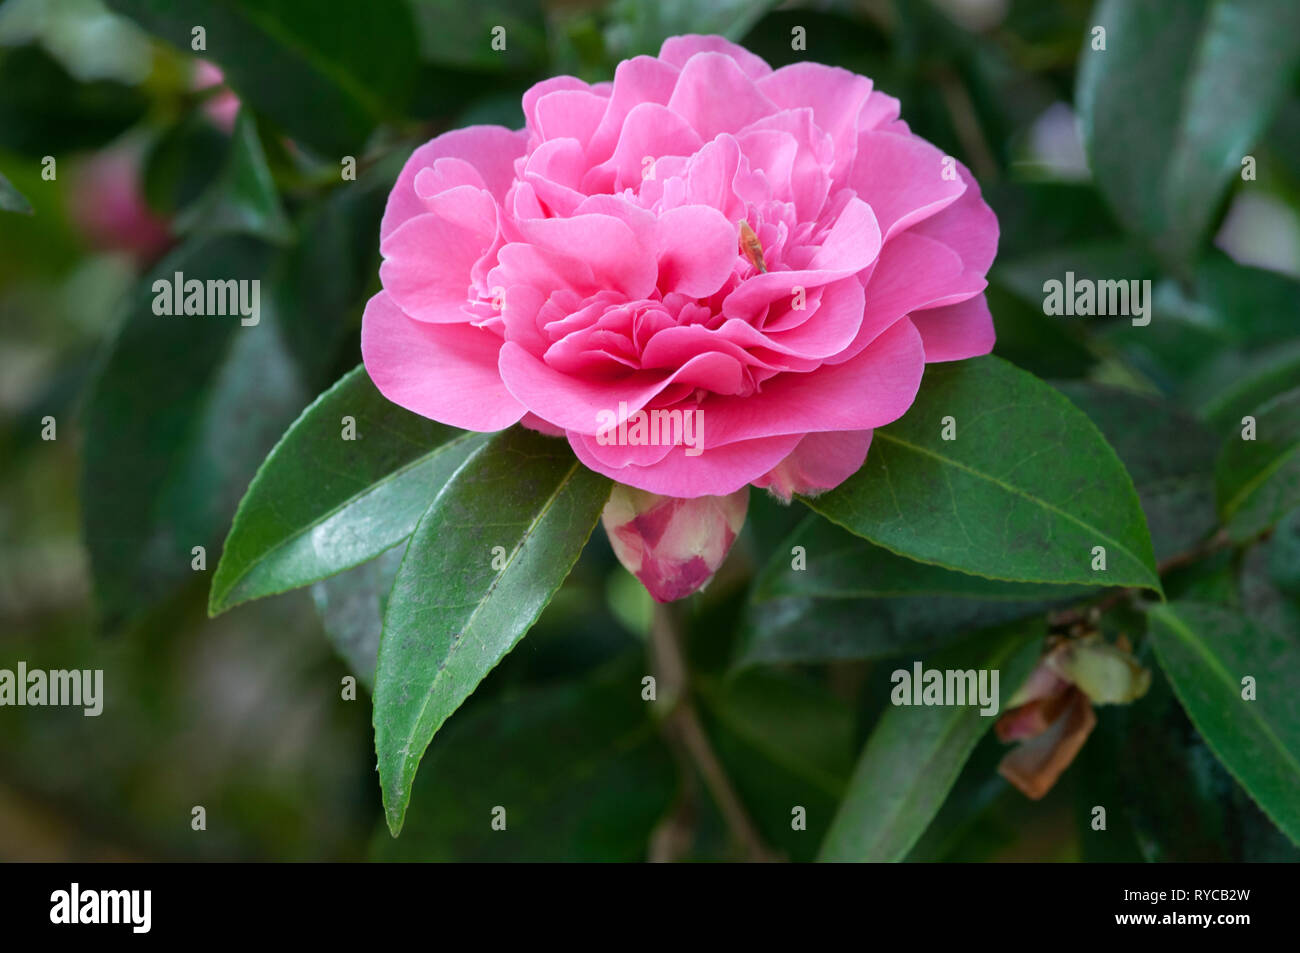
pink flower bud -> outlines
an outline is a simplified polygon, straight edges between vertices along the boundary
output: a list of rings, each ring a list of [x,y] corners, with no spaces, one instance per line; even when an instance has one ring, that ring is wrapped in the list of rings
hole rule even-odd
[[[602,521],[614,551],[620,562],[639,579],[657,602],[669,602],[684,598],[706,585],[724,561],[745,520],[749,491],[745,488],[726,496],[707,496],[689,499],[662,496],[616,483],[613,492],[602,513]]]

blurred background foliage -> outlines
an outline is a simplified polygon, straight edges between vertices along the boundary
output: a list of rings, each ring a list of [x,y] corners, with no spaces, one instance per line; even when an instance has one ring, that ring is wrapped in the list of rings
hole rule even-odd
[[[107,704],[98,719],[74,709],[0,710],[0,857],[7,859],[721,859],[736,856],[717,806],[624,685],[643,671],[649,615],[645,594],[616,564],[600,532],[537,626],[436,738],[418,778],[405,834],[394,842],[381,821],[367,698],[341,699],[341,679],[372,676],[384,582],[397,571],[393,554],[314,587],[206,619],[206,588],[235,505],[265,452],[317,392],[357,364],[361,306],[377,288],[378,222],[388,190],[410,148],[440,131],[475,122],[521,125],[520,93],[556,72],[607,80],[620,58],[655,51],[669,34],[723,32],[778,66],[807,58],[861,72],[901,101],[909,125],[975,171],[1003,226],[990,294],[1001,356],[1062,385],[1118,447],[1143,497],[1159,557],[1174,554],[1212,527],[1214,445],[1250,409],[1300,381],[1300,96],[1293,69],[1257,117],[1223,117],[1256,161],[1256,178],[1208,177],[1213,187],[1152,208],[1142,192],[1197,170],[1160,168],[1167,105],[1181,88],[1202,4],[1180,0],[1110,36],[1111,53],[1135,71],[1088,85],[1092,95],[1131,99],[1088,160],[1080,138],[1077,95],[1096,12],[1089,0],[793,0],[483,0],[4,0],[0,13],[0,205],[0,285],[0,667],[104,668]],[[702,720],[761,836],[779,857],[812,858],[881,707],[896,633],[933,639],[1008,618],[965,600],[765,596],[757,572],[805,514],[754,493],[746,531],[719,579],[687,605],[688,646]],[[1204,746],[1145,650],[1157,684],[1137,706],[1106,709],[1080,759],[1043,801],[1030,803],[995,774],[1001,745],[986,736],[910,860],[1232,860],[1298,857]],[[1253,620],[1298,638],[1300,518],[1293,514],[1271,539],[1169,578],[1169,592],[1239,605]],[[262,324],[254,335],[231,321],[152,321],[149,274],[263,277]],[[1157,279],[1156,317],[1140,335],[1125,320],[1045,318],[1041,284],[1066,272]],[[1221,49],[1219,82],[1273,82],[1250,47]],[[1150,169],[1127,187],[1097,188],[1099,166],[1121,161]],[[1108,838],[1087,837],[1088,811],[1105,793],[1116,806]],[[848,648],[809,662],[782,628]],[[512,837],[489,831],[489,809],[509,802]],[[1146,620],[1119,612],[1105,624],[1138,640]],[[207,572],[190,568],[193,540],[207,546]],[[807,807],[808,831],[790,830],[792,804]],[[191,831],[192,806],[207,808],[207,831]],[[205,26],[206,50],[191,51],[193,25]],[[343,157],[356,159],[356,182],[341,179]],[[496,25],[505,26],[506,51],[489,45]],[[797,27],[806,30],[807,52],[790,48]],[[56,419],[57,439],[41,439],[45,417]]]

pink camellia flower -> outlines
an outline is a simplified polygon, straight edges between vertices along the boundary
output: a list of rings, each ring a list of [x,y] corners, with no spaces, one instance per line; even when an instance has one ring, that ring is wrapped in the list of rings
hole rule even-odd
[[[524,130],[482,125],[445,133],[415,150],[396,181],[381,224],[382,290],[367,303],[362,334],[363,361],[379,390],[397,404],[443,423],[475,431],[496,431],[517,423],[567,439],[582,464],[622,484],[672,498],[725,497],[753,484],[785,498],[835,487],[862,466],[875,428],[899,418],[915,398],[924,365],[988,353],[995,337],[983,291],[998,239],[998,225],[968,170],[907,129],[897,102],[854,73],[809,62],[772,70],[762,59],[717,36],[668,38],[657,57],[637,57],[619,64],[612,82],[593,84],[564,76],[537,83],[523,96]]]
[[[671,498],[616,484],[602,515],[602,522],[616,555],[625,568],[638,578],[656,601],[670,602],[695,592],[708,582],[723,562],[744,522],[748,503],[748,489],[743,489],[724,497]]]

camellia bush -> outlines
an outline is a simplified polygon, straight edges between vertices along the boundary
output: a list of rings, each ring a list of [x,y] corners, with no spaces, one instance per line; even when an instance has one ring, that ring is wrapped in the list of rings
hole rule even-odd
[[[274,645],[286,615],[310,625],[338,654],[298,690],[370,719],[375,761],[356,745],[332,753],[339,771],[368,785],[358,826],[374,859],[1268,860],[1300,858],[1300,55],[1300,8],[1284,0],[1066,3],[737,3],[487,4],[113,0],[83,5],[153,57],[133,80],[76,77],[52,21],[0,17],[0,203],[34,228],[63,148],[82,163],[67,219],[121,265],[117,331],[84,369],[84,397],[60,410],[55,391],[35,392],[24,426],[74,413],[83,436],[79,499],[99,630],[156,646],[170,627],[240,624]]]

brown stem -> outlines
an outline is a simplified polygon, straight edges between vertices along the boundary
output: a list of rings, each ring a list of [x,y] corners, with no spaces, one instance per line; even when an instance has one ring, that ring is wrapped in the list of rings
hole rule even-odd
[[[698,771],[721,813],[728,829],[750,861],[766,861],[775,859],[771,851],[767,848],[712,747],[690,696],[686,666],[681,649],[681,638],[674,609],[670,605],[656,603],[651,631],[651,643],[657,674],[658,690],[671,709],[664,723],[671,738],[685,753]]]

